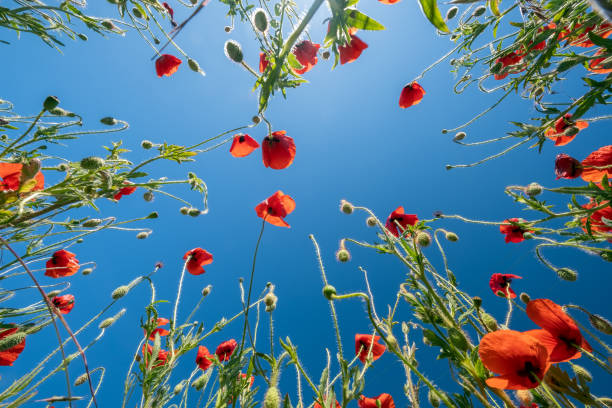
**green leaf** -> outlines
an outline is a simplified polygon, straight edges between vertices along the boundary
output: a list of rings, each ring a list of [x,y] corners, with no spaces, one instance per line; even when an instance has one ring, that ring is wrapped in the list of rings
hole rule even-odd
[[[443,19],[439,10],[437,6],[437,0],[419,0],[420,7],[423,13],[426,17],[435,27],[444,32],[449,33],[450,31]]]
[[[501,0],[489,0],[489,7],[492,13],[496,16],[500,16],[499,5],[499,1]]]
[[[588,60],[588,58],[580,56],[572,56],[564,59],[560,62],[557,68],[557,72],[563,72],[571,68],[576,65]]]
[[[292,69],[299,70],[303,68],[303,65],[298,61],[296,57],[293,53],[289,53],[287,59],[287,61],[289,65]]]
[[[589,40],[590,39],[594,44],[607,49],[608,50],[612,50],[612,39],[603,38],[597,35],[590,31],[588,33]]]
[[[346,14],[347,22],[350,26],[358,29],[369,30],[384,30],[385,28],[382,24],[373,19],[366,15],[355,9],[350,9],[345,12]]]

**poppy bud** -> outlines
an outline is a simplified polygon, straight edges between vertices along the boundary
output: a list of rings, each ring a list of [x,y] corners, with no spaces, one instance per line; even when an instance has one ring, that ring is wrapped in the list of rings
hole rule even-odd
[[[88,377],[87,373],[83,373],[74,381],[74,385],[75,387],[83,384],[88,381]]]
[[[279,408],[281,403],[281,396],[279,391],[276,386],[270,386],[264,395],[264,399],[263,408]]]
[[[111,294],[111,296],[113,300],[117,300],[125,296],[129,291],[129,290],[128,286],[124,285],[122,285],[115,289]]]
[[[555,271],[559,277],[560,278],[567,281],[572,281],[572,282],[577,280],[577,272],[571,269],[567,268],[560,268]]]
[[[47,292],[47,297],[51,298],[55,297],[60,293],[62,292],[59,290],[55,290],[53,291],[52,291],[48,293]]]
[[[151,149],[153,147],[153,143],[151,141],[147,140],[143,140],[142,142],[141,140],[141,147],[146,150]]]
[[[80,161],[80,166],[85,169],[90,170],[96,170],[104,166],[105,162],[104,159],[103,159],[99,157],[92,156],[84,158]]]
[[[189,212],[189,208],[187,207],[181,207],[180,209],[180,213],[183,215],[187,215]]]
[[[611,323],[606,319],[598,315],[593,314],[589,314],[589,320],[592,326],[599,331],[608,335],[612,335],[612,323]]]
[[[0,339],[0,352],[10,349],[16,346],[25,341],[26,333],[22,331],[19,331]]]
[[[366,219],[366,225],[370,227],[373,227],[377,225],[376,218],[371,216]]]
[[[72,112],[70,112],[58,107],[55,108],[48,112],[49,113],[56,116],[71,117],[75,117],[76,115]]]
[[[228,40],[225,44],[225,53],[228,58],[232,61],[238,63],[243,63],[243,53],[241,47],[239,43],[233,40]]]
[[[592,380],[592,376],[590,372],[581,366],[575,364],[571,364],[573,370],[577,378],[582,381],[587,382],[591,382]]]
[[[458,7],[456,6],[452,6],[447,12],[446,16],[446,20],[450,20],[454,18],[457,15],[458,11]],[[437,408],[437,407],[438,406],[434,407]]]
[[[352,204],[345,200],[341,200],[340,207],[341,212],[342,212],[349,215],[353,213],[354,207]]]
[[[533,233],[528,231],[523,233],[523,238],[527,240],[528,239],[533,239],[534,237]]]
[[[93,271],[93,269],[91,268],[85,268],[84,270],[83,268],[82,274],[84,275],[88,275],[92,273]]]
[[[59,100],[57,97],[53,96],[49,96],[44,100],[43,105],[44,110],[49,111],[50,111],[56,108],[59,104]]]
[[[150,234],[149,232],[141,231],[143,232],[139,232],[136,237],[138,238],[136,239],[147,239]]]
[[[181,382],[175,386],[173,392],[175,395],[180,393],[183,389],[184,388],[184,384],[185,383]]]
[[[531,300],[529,295],[526,293],[524,292],[519,295],[520,300],[524,303],[527,304],[531,301],[529,300]]]
[[[323,294],[325,298],[329,300],[333,300],[333,299],[336,294],[336,289],[332,285],[326,284],[328,285],[325,285],[322,291]]]
[[[272,308],[273,311],[276,306],[277,300],[278,300],[277,296],[273,293],[269,293],[264,296],[264,304],[268,307]]]
[[[76,35],[82,40],[85,41],[89,40],[88,39],[88,37],[84,34],[80,33]]]
[[[224,29],[225,32],[228,33],[232,31],[232,27],[228,26],[225,26]]]
[[[263,33],[267,31],[269,26],[268,22],[268,18],[265,11],[264,10],[260,8],[255,11],[253,15],[253,24],[257,30]]]
[[[459,238],[457,234],[453,232],[446,232],[445,237],[448,241],[453,242],[457,242]]]
[[[483,313],[482,315],[482,319],[485,325],[488,330],[493,331],[497,330],[498,326],[497,322],[494,317],[487,313]]]
[[[112,30],[116,28],[116,27],[112,21],[107,19],[105,19],[101,21],[101,25],[105,28],[109,30]]]
[[[142,13],[138,8],[134,7],[132,10],[133,15],[137,18],[143,18],[143,14]]]
[[[531,407],[531,406],[533,399],[530,391],[528,390],[518,390],[514,392],[516,397],[519,401],[521,406],[526,407]]]
[[[477,309],[479,309],[481,307],[482,303],[482,298],[481,298],[478,296],[474,296],[472,299],[474,307]]]
[[[204,374],[203,374],[192,382],[192,387],[199,391],[205,386],[208,381],[208,375],[206,371]]]
[[[565,136],[573,136],[577,134],[580,130],[577,126],[572,126],[568,127],[563,133]]]
[[[202,293],[202,297],[205,297],[209,295],[212,289],[212,285],[208,285],[202,290],[201,295]]]
[[[422,247],[426,247],[430,245],[431,241],[431,236],[426,232],[422,231],[417,234],[416,239],[418,245]]]
[[[336,253],[336,259],[340,262],[348,262],[350,259],[350,255],[349,251],[344,248],[340,248]]]
[[[434,391],[430,389],[428,393],[428,400],[431,406],[435,408],[438,408],[440,404],[440,400],[438,396]],[[457,8],[455,7],[454,7],[455,9]]]
[[[155,219],[159,217],[159,216],[158,212],[155,211],[151,213],[145,218],[150,219]]]
[[[200,215],[201,213],[201,211],[199,209],[195,208],[190,208],[188,211],[188,215],[192,217],[196,217]]]
[[[531,182],[528,186],[525,187],[525,193],[531,197],[537,196],[537,195],[541,194],[543,189],[541,185],[535,182]]]
[[[204,73],[201,69],[197,61],[193,59],[189,58],[188,59],[188,65],[191,70],[195,72],[202,73]]]
[[[331,55],[332,54],[328,51],[324,51],[322,54],[322,58],[325,60],[329,59]]]
[[[117,124],[117,120],[115,118],[111,117],[105,117],[101,119],[100,118],[100,122],[105,125],[112,126]]]
[[[93,218],[83,222],[82,225],[84,227],[89,227],[87,228],[95,227],[101,224],[102,222],[102,220],[101,219]]]
[[[480,16],[486,12],[486,7],[484,6],[480,6],[476,8],[473,13],[473,16],[477,17]]]
[[[466,137],[466,133],[464,132],[457,132],[455,136],[453,137],[453,141],[457,142],[462,140]]]
[[[104,329],[109,327],[113,324],[121,317],[125,314],[126,310],[127,309],[121,309],[119,312],[112,317],[106,319],[102,321],[99,325],[99,329]]]
[[[148,202],[150,202],[154,199],[154,195],[152,191],[146,191],[143,195],[143,199]]]
[[[252,122],[255,124],[259,124],[261,122],[261,118],[258,116],[256,115],[252,117]]]

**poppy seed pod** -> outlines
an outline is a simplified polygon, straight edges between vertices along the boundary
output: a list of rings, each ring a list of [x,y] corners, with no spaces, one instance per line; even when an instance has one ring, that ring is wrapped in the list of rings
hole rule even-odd
[[[328,285],[325,285],[322,291],[323,294],[325,298],[329,300],[333,300],[333,299],[336,294],[336,289],[332,285],[326,284]]]
[[[458,235],[456,233],[452,232],[446,232],[445,237],[448,241],[453,242],[457,242],[459,239]]]
[[[587,382],[591,382],[592,380],[592,376],[590,372],[583,367],[578,365],[572,364],[571,365],[573,370],[577,378],[582,381]]]
[[[341,200],[340,207],[341,212],[342,212],[348,215],[352,214],[354,210],[354,206],[352,204],[345,200]]]
[[[43,107],[45,111],[50,111],[56,108],[59,104],[59,100],[57,97],[53,96],[49,96],[44,100],[43,105]]]
[[[577,272],[569,268],[560,268],[555,271],[559,277],[560,278],[567,281],[572,281],[572,282],[577,280]]]
[[[129,291],[129,287],[125,285],[122,285],[115,289],[111,294],[111,296],[113,300],[117,300],[125,296]]]
[[[85,268],[84,270],[83,268],[82,274],[84,275],[88,275],[92,273],[93,271],[93,269],[91,268]]]
[[[83,384],[88,381],[88,377],[87,373],[83,373],[74,381],[74,385],[75,387]]]
[[[464,132],[457,132],[455,136],[453,137],[453,141],[457,142],[462,140],[466,137],[466,133]]]
[[[373,227],[377,225],[376,218],[371,216],[366,219],[366,225],[370,227]]]
[[[101,119],[100,120],[100,121],[102,124],[110,126],[115,125],[117,124],[117,120],[115,118],[111,117],[105,117]]]
[[[153,143],[151,141],[147,140],[143,140],[142,142],[141,140],[141,147],[146,150],[151,149],[153,147]]]
[[[269,26],[268,19],[266,12],[262,9],[261,8],[256,10],[255,11],[253,15],[253,24],[257,30],[263,33],[264,33],[268,30]]]
[[[86,157],[81,160],[80,162],[80,166],[85,169],[90,170],[96,170],[104,166],[105,162],[102,158],[94,156],[89,156],[91,157]]]
[[[478,296],[474,296],[472,299],[474,307],[477,309],[479,309],[481,307],[482,303],[482,298],[481,298]]]
[[[146,191],[143,195],[143,199],[148,202],[150,202],[154,199],[154,195],[152,191]]]
[[[431,236],[426,232],[422,231],[417,234],[416,239],[418,245],[422,247],[426,247],[430,245],[431,241]]]
[[[599,331],[608,335],[612,335],[612,323],[611,323],[606,319],[598,315],[590,314],[589,315],[589,320],[592,326]]]
[[[252,122],[255,124],[259,124],[261,122],[261,118],[258,116],[256,115],[252,117]]]
[[[452,6],[447,12],[446,16],[446,20],[450,20],[454,18],[457,14],[459,9],[458,8],[457,6]]]
[[[101,219],[93,218],[88,220],[82,223],[83,228],[84,227],[89,227],[87,228],[95,227],[101,224],[102,222],[102,220]]]
[[[531,300],[529,295],[526,293],[524,292],[519,295],[520,300],[524,303],[527,304],[531,301],[529,300]]]
[[[440,404],[440,400],[438,396],[434,391],[430,389],[428,393],[428,400],[431,406],[435,408],[438,408]]]
[[[228,33],[232,31],[232,27],[228,26],[225,26],[224,29],[225,32]]]
[[[477,17],[483,15],[486,11],[486,7],[484,6],[480,6],[476,8],[473,13],[473,16]]]
[[[332,54],[328,51],[324,51],[322,54],[322,58],[325,60],[329,59],[331,55]]]
[[[239,43],[233,40],[228,40],[225,44],[225,53],[228,58],[232,61],[238,63],[243,63],[243,53],[241,47]]]
[[[350,259],[350,255],[349,251],[344,248],[340,248],[336,253],[336,259],[340,262],[348,262]]]
[[[543,189],[541,185],[535,182],[533,182],[526,186],[524,192],[531,197],[537,196],[537,195],[541,194]]]
[[[281,397],[280,392],[276,386],[270,386],[264,395],[264,399],[263,408],[279,408],[281,403]]]
[[[269,293],[265,295],[263,299],[264,300],[264,304],[268,307],[275,308],[278,299],[276,295],[273,293]]]

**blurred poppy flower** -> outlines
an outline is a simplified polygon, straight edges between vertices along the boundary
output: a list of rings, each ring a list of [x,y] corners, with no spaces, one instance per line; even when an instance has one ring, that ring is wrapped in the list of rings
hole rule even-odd
[[[203,266],[213,263],[213,255],[207,251],[201,248],[195,248],[186,252],[183,259],[188,261],[186,266],[189,273],[193,275],[199,275],[205,273]]]
[[[260,52],[259,67],[259,72],[262,73],[265,71],[269,63],[268,59],[267,58],[266,53],[262,52]]]
[[[398,208],[389,215],[386,221],[385,226],[394,236],[399,237],[400,233],[397,226],[398,222],[404,231],[408,225],[414,226],[418,221],[418,217],[414,214],[405,214],[403,206],[399,206]]]
[[[14,346],[0,351],[0,366],[12,366],[14,361],[17,359],[25,347],[25,337],[21,342]],[[16,333],[20,329],[17,327],[12,328],[0,329],[0,341],[6,337]]]
[[[283,131],[276,131],[264,138],[262,144],[262,154],[264,166],[274,169],[284,169],[290,166],[294,159],[296,152],[295,144],[292,138],[286,135],[286,131],[282,130]]]
[[[237,343],[235,339],[230,339],[230,340],[222,342],[217,348],[215,352],[220,361],[228,361],[233,353],[236,347],[237,347]]]
[[[518,218],[511,218],[505,220],[500,226],[500,233],[504,234],[506,235],[505,240],[506,243],[512,242],[515,243],[521,243],[524,239],[523,234],[526,232],[533,232],[533,231],[525,229],[519,225],[515,225],[518,223],[524,223],[525,220]]]
[[[243,157],[247,156],[259,147],[259,143],[253,139],[250,135],[246,134],[238,134],[233,137],[233,141],[230,150],[230,154],[235,157]]]
[[[381,355],[386,351],[386,346],[382,344],[378,343],[380,336],[375,336],[364,334],[355,334],[355,353],[359,356],[359,360],[363,363],[365,363],[371,348],[371,353],[372,361],[374,361],[381,357]]]
[[[368,48],[367,44],[354,34],[354,32],[350,32],[350,36],[351,40],[350,43],[337,47],[340,55],[340,61],[341,65],[355,61],[362,53],[364,50]]]
[[[402,90],[400,95],[399,104],[400,108],[407,108],[420,103],[424,96],[425,92],[421,85],[416,82],[411,83],[406,85]]]
[[[156,328],[152,331],[149,337],[149,340],[155,340],[155,335],[159,333],[159,336],[165,336],[171,333],[167,330],[160,327],[163,326],[169,323],[169,319],[163,318],[157,318],[156,324]]]
[[[168,351],[160,349],[158,355],[156,359],[157,363],[152,366],[157,367],[165,365],[167,362],[168,355]],[[147,345],[143,345],[143,349],[142,351],[145,363],[148,365],[148,359],[152,356],[153,352],[153,347],[149,344],[145,344]]]
[[[481,340],[478,351],[481,360],[485,367],[499,376],[486,379],[487,385],[493,388],[518,390],[523,389],[530,389],[538,387],[550,365],[548,360],[549,354],[548,349],[536,339],[527,334],[511,330],[499,330],[486,334]]]
[[[360,397],[358,401],[358,408],[395,408],[395,405],[391,395],[387,394],[388,393],[383,393],[376,397],[372,398],[368,398],[362,395]]]
[[[592,213],[588,218],[590,225],[590,229],[594,234],[601,233],[610,236],[607,241],[612,242],[612,236],[608,235],[612,233],[612,227],[610,227],[609,222],[612,218],[612,207],[610,207],[608,202],[602,202],[598,204],[594,201],[592,201],[582,207],[588,209],[604,204],[608,204],[608,206],[597,210]],[[587,221],[587,217],[583,217],[581,221],[583,225],[583,230],[587,233],[586,225]],[[602,218],[608,219],[608,224],[605,223]]]
[[[576,178],[580,176],[583,170],[580,162],[576,159],[566,154],[557,154],[555,161],[555,170],[556,178],[572,179]]]
[[[131,195],[137,188],[136,186],[126,186],[128,187],[123,187],[119,189],[119,191],[112,197],[116,200],[118,200],[127,195]],[[126,181],[124,181],[123,185],[128,185],[133,183]]]
[[[163,2],[162,5],[166,10],[169,14],[172,20],[174,17],[174,12],[172,8],[167,2]]]
[[[603,62],[611,57],[609,55],[590,60],[587,69],[592,72],[600,74],[606,74],[612,72],[612,63],[609,61],[605,63]],[[598,56],[604,54],[604,50],[602,48],[593,55]]]
[[[509,75],[511,68],[507,68],[519,64],[523,60],[523,56],[515,51],[514,51],[504,56],[499,58],[498,57],[495,61],[496,64],[501,64],[501,69],[498,73],[494,74],[494,77],[497,81],[503,79]],[[519,71],[512,69],[516,72],[524,71],[524,68]]]
[[[163,54],[156,60],[155,64],[156,70],[158,77],[166,76],[170,76],[177,71],[179,66],[183,62],[178,58],[169,54]]]
[[[23,164],[19,163],[0,163],[0,177],[2,178],[2,182],[0,182],[0,191],[14,190],[15,191],[19,190],[21,183],[21,175],[23,168]],[[42,190],[44,187],[44,175],[39,171],[34,176],[36,183],[34,187],[30,190],[33,191]]]
[[[600,183],[604,175],[607,175],[608,179],[612,179],[612,145],[604,146],[589,154],[582,162],[582,172],[581,177],[587,182]]]
[[[295,209],[295,201],[288,195],[279,190],[264,201],[256,206],[255,210],[258,216],[273,225],[284,227],[290,227],[288,223],[283,219]]]
[[[201,370],[206,371],[212,364],[215,359],[214,357],[205,346],[199,346],[198,351],[196,358],[196,363]]]
[[[54,253],[51,258],[46,263],[46,270],[45,275],[54,278],[71,276],[77,273],[79,266],[79,261],[76,259],[75,254],[65,250],[59,250]]]
[[[522,277],[513,274],[509,274],[493,273],[490,279],[489,285],[494,294],[498,296],[505,297],[516,298],[516,294],[510,286],[512,279],[522,279]],[[503,295],[499,295],[499,291],[503,293]]]
[[[548,299],[536,299],[530,301],[526,307],[526,312],[529,318],[543,329],[524,332],[537,340],[548,349],[550,363],[555,363],[568,361],[572,359],[578,358],[582,355],[579,347],[590,352],[592,348],[583,337],[578,327],[572,318],[567,315],[560,306]]]
[[[572,116],[569,112],[555,121],[555,126],[546,130],[545,135],[549,138],[554,141],[556,146],[562,146],[567,144],[573,140],[579,131],[588,127],[588,122],[584,121],[577,121],[575,122],[571,120]]]
[[[316,64],[318,60],[317,55],[320,46],[319,44],[315,44],[308,40],[304,40],[297,44],[294,49],[293,53],[298,61],[304,68],[298,69],[292,69],[294,73],[301,75],[307,72],[313,68]]]
[[[240,380],[245,382],[247,384],[248,388],[251,388],[254,382],[254,376],[251,375],[249,379],[247,381],[247,374],[243,373],[240,373]]]
[[[61,314],[67,314],[73,309],[74,305],[74,299],[75,299],[73,295],[68,294],[66,295],[53,297],[52,301],[53,305],[59,310]]]
[[[592,31],[595,34],[603,38],[609,37],[612,33],[612,24],[605,22],[598,27],[596,25],[592,25],[586,28],[583,33],[578,36],[577,39],[570,43],[570,45],[575,46],[587,48],[596,45],[588,38],[588,33]],[[577,31],[582,25],[577,23],[574,27],[574,31]]]

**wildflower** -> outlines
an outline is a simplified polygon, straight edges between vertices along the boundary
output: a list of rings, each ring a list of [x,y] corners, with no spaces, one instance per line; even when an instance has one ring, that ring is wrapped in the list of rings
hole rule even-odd
[[[75,254],[65,250],[60,250],[55,252],[47,262],[45,275],[54,278],[71,276],[77,273],[79,268],[79,261],[76,259]]]
[[[159,349],[158,354],[156,359],[157,363],[152,367],[157,367],[165,365],[167,362],[168,354],[167,350]],[[151,344],[147,344],[143,346],[142,354],[143,353],[145,364],[149,365],[147,361],[150,356],[152,356],[153,350],[153,346],[149,345]]]
[[[394,236],[399,237],[399,233],[404,231],[408,225],[414,226],[418,221],[418,217],[414,214],[405,214],[403,206],[400,206],[388,216],[385,226]],[[402,231],[398,230],[397,224],[401,225]]]
[[[402,90],[400,95],[399,104],[400,108],[407,108],[420,103],[424,96],[425,92],[423,88],[417,82],[413,82],[406,85]]]
[[[4,349],[0,351],[0,366],[12,366],[14,361],[17,359],[25,347],[25,334],[20,335],[17,333],[19,329],[17,326],[12,328],[0,329],[0,341],[1,341],[9,336],[13,335],[14,345],[10,344],[6,344],[5,346],[11,346]]]
[[[386,346],[382,344],[378,343],[380,336],[375,336],[364,334],[355,334],[355,353],[359,356],[359,360],[363,363],[365,363],[368,356],[371,355],[372,361],[374,361],[381,357],[381,355],[386,351]],[[371,354],[370,353],[370,347],[371,349]]]
[[[598,27],[596,25],[592,25],[586,28],[583,33],[578,36],[577,39],[570,43],[570,45],[575,46],[586,48],[591,47],[595,45],[589,38],[587,33],[591,32],[603,38],[609,37],[612,33],[612,24],[605,22]],[[577,24],[574,26],[574,30],[577,30],[583,26],[581,24]],[[569,34],[567,30],[561,33]]]
[[[187,261],[186,266],[189,273],[193,275],[199,275],[205,273],[203,266],[209,264],[213,262],[213,255],[207,251],[201,248],[195,248],[185,253],[183,259]]]
[[[156,70],[158,77],[166,76],[170,76],[177,71],[179,66],[183,62],[178,58],[169,54],[163,54],[156,60],[155,64]]]
[[[174,12],[170,5],[166,2],[163,2],[162,5],[166,10],[172,19],[174,18]]]
[[[608,55],[603,57],[592,59],[589,62],[587,69],[592,72],[600,74],[606,74],[612,72],[612,65],[609,60],[610,56]],[[598,56],[604,54],[604,50],[602,48],[593,55]],[[603,62],[607,60],[607,62]]]
[[[510,286],[512,279],[522,279],[522,277],[512,274],[507,274],[495,273],[490,277],[489,285],[494,294],[503,297],[516,298],[516,294]],[[503,295],[499,295],[499,291],[503,293]]]
[[[265,53],[264,52],[260,52],[259,67],[259,72],[262,73],[265,71],[269,63],[269,62]]]
[[[259,147],[259,143],[247,134],[238,134],[234,135],[232,144],[230,148],[230,154],[235,157],[243,157],[247,156]]]
[[[201,370],[205,371],[213,364],[214,358],[214,357],[208,350],[205,346],[199,346],[197,355],[196,359],[196,363],[199,367]]]
[[[284,169],[290,166],[294,159],[296,152],[295,144],[292,138],[286,135],[286,131],[282,130],[283,131],[276,131],[265,137],[262,143],[262,154],[264,166],[274,169]]]
[[[288,195],[279,190],[264,201],[256,206],[255,210],[259,218],[263,218],[267,222],[273,225],[284,227],[290,227],[288,223],[283,219],[295,209],[295,201]]]
[[[3,179],[0,183],[0,191],[14,190],[15,191],[20,189],[24,167],[22,163],[0,163],[0,177]],[[32,178],[36,180],[36,185],[30,190],[33,191],[42,190],[44,187],[44,177],[41,172],[37,172]]]
[[[514,68],[507,68],[512,67],[518,64],[523,60],[523,56],[515,51],[514,51],[506,55],[495,60],[496,65],[500,65],[502,70],[498,73],[494,73],[494,79],[499,80],[506,78],[509,74],[511,69],[517,72],[519,72],[525,69],[524,68],[518,71]]]
[[[332,404],[328,405],[330,406],[325,405],[325,403],[321,404],[317,401],[315,401],[313,408],[327,408],[332,406]],[[341,407],[338,401],[336,399],[335,401],[335,408],[339,408]],[[396,0],[398,1],[400,0]]]
[[[576,159],[566,154],[558,154],[555,160],[555,170],[556,178],[572,179],[576,178],[580,176],[583,170],[580,162]]]
[[[230,340],[222,342],[217,348],[215,352],[220,361],[228,361],[237,346],[237,343],[235,339],[230,339]]]
[[[512,242],[515,243],[521,243],[524,239],[523,233],[528,232],[533,233],[533,231],[527,230],[523,227],[516,224],[525,222],[525,220],[518,218],[511,218],[505,220],[500,226],[500,233],[501,233],[506,235],[505,240],[506,243]]]
[[[555,121],[554,128],[550,128],[545,131],[545,135],[550,139],[554,141],[556,146],[562,146],[571,142],[579,131],[588,127],[588,122],[584,121],[577,121],[575,122],[571,120],[572,114],[568,113]]]
[[[582,173],[581,177],[587,182],[600,183],[604,175],[607,175],[608,179],[612,179],[612,145],[602,147],[588,155],[582,162]]]
[[[479,355],[482,363],[491,371],[500,376],[488,378],[485,382],[492,388],[517,390],[522,389],[530,389],[538,387],[550,365],[548,360],[549,354],[548,349],[536,339],[527,334],[511,330],[499,330],[486,334],[482,339],[479,346]]]
[[[395,408],[394,402],[391,396],[387,393],[383,393],[373,398],[368,398],[362,395],[360,397],[358,401],[358,408]]]
[[[156,328],[153,330],[149,336],[149,340],[155,340],[156,333],[160,335],[158,336],[165,336],[171,333],[167,330],[160,327],[163,326],[169,323],[170,322],[168,319],[164,318],[157,318],[156,324]]]
[[[604,204],[609,204],[605,207],[597,210],[592,213],[588,218],[590,224],[590,228],[592,232],[596,234],[599,233],[610,236],[607,241],[612,242],[612,227],[608,224],[610,222],[606,223],[601,219],[604,218],[607,220],[612,220],[612,207],[610,207],[609,202],[601,202],[598,204],[594,201],[592,201],[582,207],[588,209]],[[581,219],[583,226],[583,230],[587,233],[586,227],[587,217]]]
[[[73,295],[67,294],[69,295],[57,296],[52,299],[53,305],[59,310],[61,314],[67,314],[71,311],[74,306],[74,299],[75,299]]]
[[[525,333],[537,340],[548,349],[550,363],[564,362],[581,356],[580,348],[588,351],[592,351],[591,347],[583,337],[578,327],[571,317],[568,316],[559,305],[548,299],[536,299],[529,302],[526,307],[526,312],[529,318],[535,323],[543,329],[532,330]]]
[[[396,3],[400,1],[401,0],[377,0],[380,2],[384,4],[386,4],[391,5]]]
[[[352,27],[349,31],[350,39],[350,43],[338,47],[340,55],[340,63],[343,64],[350,63],[356,60],[368,46],[365,42],[355,35],[354,35],[357,30]]]
[[[320,44],[315,44],[308,40],[304,40],[297,44],[294,49],[293,53],[298,61],[304,68],[298,69],[292,69],[294,73],[301,75],[311,70],[318,61],[317,57],[317,53],[320,47]]]
[[[137,188],[136,186],[126,186],[128,187],[123,187],[119,189],[119,191],[112,197],[116,200],[118,200],[127,195],[131,195]],[[133,183],[126,181],[124,181],[123,185],[129,185]]]

